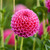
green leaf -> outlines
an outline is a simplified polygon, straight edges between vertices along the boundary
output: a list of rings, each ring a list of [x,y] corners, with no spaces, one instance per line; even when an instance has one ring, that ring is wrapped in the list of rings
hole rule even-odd
[[[7,44],[12,34],[12,32],[6,39],[5,41],[6,43]]]
[[[36,41],[39,47],[41,47],[41,43],[42,44],[40,39],[38,38],[36,38]]]
[[[38,7],[35,9],[45,14],[44,18],[46,19],[47,17],[47,10],[49,10],[45,7],[44,7],[40,6],[42,7]]]
[[[46,34],[44,36],[45,39],[49,39],[49,35],[47,31]]]
[[[45,45],[46,50],[48,50],[47,46]]]
[[[50,42],[50,40],[47,41]]]
[[[44,18],[47,19],[47,8],[42,6],[40,7],[38,7],[32,10],[38,15],[40,22],[43,20],[43,15],[44,13]]]
[[[46,50],[50,49],[50,46],[49,46],[45,44]]]
[[[0,10],[1,13],[5,13],[5,8],[2,10]]]
[[[8,12],[4,19],[3,25],[4,27],[8,18],[9,12]]]
[[[50,25],[50,13],[47,14],[47,15],[49,23]]]
[[[47,8],[42,6],[40,7],[38,7],[35,9],[44,13],[47,13]]]

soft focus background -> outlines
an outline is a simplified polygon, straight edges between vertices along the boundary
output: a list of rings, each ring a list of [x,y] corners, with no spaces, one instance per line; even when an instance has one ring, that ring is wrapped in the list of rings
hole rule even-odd
[[[10,24],[11,24],[11,18],[12,18],[13,12],[14,10],[13,10],[14,8],[13,8],[13,0],[3,0],[3,10],[4,12],[3,12],[4,19],[3,20],[4,20],[3,28],[4,27],[4,45],[5,47],[4,48],[5,48],[5,50],[14,50],[15,41],[14,38],[16,37],[14,36],[14,32],[11,30],[11,27]],[[46,32],[47,34],[45,36],[47,38],[47,41],[44,38],[43,41],[41,41],[41,37],[37,34],[37,37],[36,38],[34,36],[33,37],[29,37],[29,38],[24,38],[24,41],[23,41],[23,50],[32,50],[33,49],[33,41],[34,41],[34,38],[36,39],[36,44],[35,45],[37,45],[35,46],[36,49],[35,50],[42,50],[41,48],[42,48],[43,45],[43,41],[46,41],[46,47],[43,47],[43,48],[46,48],[44,50],[50,50],[50,40],[48,40],[49,38],[48,38],[50,34],[50,32],[49,32],[49,35],[48,35],[48,32]],[[37,12],[38,18],[39,18],[41,24],[42,21],[43,20],[43,17],[42,17],[43,15],[42,15],[43,13],[41,13],[40,9],[43,9],[46,10],[46,14],[45,16],[47,20],[49,19],[49,21],[50,21],[50,13],[48,13],[48,11],[46,10],[47,8],[40,8],[38,10],[37,9],[35,9],[37,7],[37,0],[15,0],[15,5],[22,4],[23,5],[26,6],[26,9],[28,8],[29,9],[33,10],[36,13],[36,11],[35,10],[37,10],[38,12]],[[19,37],[17,49],[18,48],[18,50],[20,50],[21,37]],[[40,3],[40,6],[43,6],[44,7],[44,3],[43,3],[44,1],[43,0],[39,0]],[[3,48],[1,47],[1,38],[3,38],[0,36],[0,48],[2,50]],[[46,24],[46,27],[48,27],[48,25],[50,26],[49,24]],[[40,31],[41,31],[43,32],[42,29]],[[40,28],[43,27],[41,26]],[[13,33],[13,34],[10,34]],[[16,38],[17,39],[17,37]],[[35,9],[35,10],[34,9]],[[39,11],[38,10],[39,10]],[[46,16],[47,16],[47,17]],[[1,19],[0,19],[1,20]],[[50,22],[49,23],[50,23]],[[50,28],[49,28],[50,29]],[[49,30],[50,31],[50,30]],[[1,33],[1,32],[0,33]],[[0,34],[1,35],[1,34]],[[41,34],[40,34],[41,35]],[[13,41],[13,42],[12,42]]]

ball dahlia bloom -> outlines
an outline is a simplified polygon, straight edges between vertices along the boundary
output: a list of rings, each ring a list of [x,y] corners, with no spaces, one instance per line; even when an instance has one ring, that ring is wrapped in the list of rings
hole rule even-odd
[[[46,0],[46,7],[48,8],[48,12],[50,12],[50,0]]]
[[[17,4],[19,5],[16,5],[15,10],[16,13],[18,10],[25,9],[29,9],[27,7],[21,4]]]
[[[4,42],[8,36],[11,35],[11,36],[8,42],[8,45],[15,45],[15,39],[14,32],[10,29],[6,29],[4,32]]]
[[[32,36],[38,31],[39,27],[39,20],[37,16],[32,10],[27,9],[24,9],[20,10],[14,14],[11,21],[11,25],[12,29],[15,33],[16,34],[21,37],[25,37],[26,38]]]

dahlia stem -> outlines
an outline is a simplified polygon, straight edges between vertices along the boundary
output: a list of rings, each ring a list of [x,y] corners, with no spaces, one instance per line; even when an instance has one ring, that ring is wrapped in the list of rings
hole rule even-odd
[[[35,47],[36,39],[34,39],[33,46],[33,50],[35,50]],[[40,4],[39,0],[37,0],[37,7],[41,5]],[[38,34],[35,34],[35,38],[37,35]]]
[[[2,25],[1,30],[1,39],[2,37],[1,42],[1,46],[4,48],[4,39],[3,32],[3,28],[2,23],[3,25],[2,21],[3,23],[3,17],[4,19],[3,14],[2,12],[1,14],[1,27]],[[2,4],[3,0],[1,0],[1,11],[2,9]],[[4,49],[3,49],[3,50],[4,50]]]
[[[0,10],[2,10],[2,0],[0,0]],[[1,20],[0,18],[1,21],[2,18],[2,13],[0,13]]]
[[[45,0],[44,1],[44,8],[45,6]]]
[[[15,0],[13,0],[13,13],[15,13]],[[15,50],[17,50],[17,43],[16,34],[15,37]]]
[[[44,16],[44,12],[43,15],[43,30],[44,34],[45,34],[44,30],[45,32],[45,27]]]
[[[33,46],[33,50],[35,50],[36,39],[34,39]],[[35,38],[37,35],[38,34],[35,34]]]
[[[45,27],[46,21],[44,18],[45,13],[43,13],[43,30],[43,34],[45,34]],[[44,7],[45,5],[45,0],[44,1]],[[43,40],[43,37],[40,39]],[[44,21],[45,20],[45,23]]]
[[[45,21],[44,17],[45,13],[43,13],[43,34],[47,33],[46,32],[45,25],[44,19]],[[42,41],[43,39],[43,35],[41,39]],[[45,41],[42,43],[45,44]],[[44,48],[42,48],[42,50],[44,50]],[[44,47],[44,45],[42,46]]]
[[[15,50],[17,50],[17,40],[15,35]]]
[[[1,28],[1,38],[2,36],[1,43],[1,44],[4,49],[4,39],[3,32],[3,28]]]
[[[45,34],[47,30],[45,29],[46,19],[44,18],[45,14],[44,12],[43,15],[43,34]],[[44,1],[44,8],[45,6],[45,0]],[[42,43],[45,44],[45,41]],[[42,50],[44,50],[44,48],[42,48]],[[40,40],[43,40],[43,36],[42,39]],[[44,21],[45,19],[45,23]],[[44,47],[44,45],[42,46]]]
[[[13,0],[13,13],[15,13],[15,0]]]
[[[22,50],[23,44],[23,40],[24,38],[22,36],[21,43],[20,50]]]
[[[37,0],[37,7],[41,5],[40,4],[39,0]]]

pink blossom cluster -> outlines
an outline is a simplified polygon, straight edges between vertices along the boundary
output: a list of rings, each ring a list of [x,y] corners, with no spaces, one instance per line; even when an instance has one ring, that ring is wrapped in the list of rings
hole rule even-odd
[[[38,31],[39,27],[39,20],[37,16],[32,10],[27,9],[24,9],[20,10],[14,14],[11,21],[11,25],[12,29],[15,33],[16,34],[21,37],[25,37],[26,38],[32,36]]]
[[[42,36],[44,32],[43,31],[43,23],[41,22],[38,33],[40,36],[41,37]],[[50,26],[47,27],[47,31],[50,35]],[[47,23],[48,25],[48,21],[47,19]],[[45,22],[44,21],[44,23],[45,23]]]
[[[46,7],[48,8],[48,12],[50,12],[50,0],[46,0]]]

